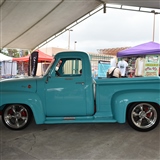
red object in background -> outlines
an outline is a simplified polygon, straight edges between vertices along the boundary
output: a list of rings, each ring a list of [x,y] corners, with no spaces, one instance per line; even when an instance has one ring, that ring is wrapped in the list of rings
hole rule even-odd
[[[43,51],[37,50],[38,54],[38,62],[51,62],[53,59],[53,57],[42,52]],[[12,61],[24,62],[28,62],[29,60],[30,55],[28,55],[24,57],[14,58],[13,57]]]
[[[131,71],[129,77],[132,78],[133,76]]]

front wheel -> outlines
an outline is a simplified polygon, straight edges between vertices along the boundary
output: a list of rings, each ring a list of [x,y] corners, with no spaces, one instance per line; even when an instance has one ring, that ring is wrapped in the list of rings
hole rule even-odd
[[[29,124],[31,120],[32,115],[31,112],[30,108],[25,105],[19,104],[9,104],[11,105],[7,105],[3,110],[2,115],[2,120],[5,126],[9,128],[9,129],[16,130],[20,130],[26,128]]]
[[[159,111],[158,107],[154,104],[148,103],[135,103],[137,104],[133,104],[129,109],[127,113],[127,117],[129,125],[133,128],[138,131],[144,132],[149,131],[155,128],[159,123]]]

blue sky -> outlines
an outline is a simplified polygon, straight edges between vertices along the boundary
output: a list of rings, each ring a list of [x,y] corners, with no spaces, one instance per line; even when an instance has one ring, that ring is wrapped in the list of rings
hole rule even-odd
[[[113,48],[120,47],[130,47],[138,45],[144,43],[149,42],[153,40],[153,27],[154,13],[148,13],[133,11],[129,11],[118,9],[112,9],[108,8],[107,13],[103,13],[103,10],[102,10],[84,21],[76,26],[72,28],[73,32],[70,32],[70,49],[74,50],[74,49],[87,52],[92,52],[97,53],[97,49]],[[44,47],[51,47],[68,48],[68,31],[63,34],[52,41]],[[154,41],[160,44],[160,16],[158,13],[155,17],[155,36]],[[77,42],[75,45],[75,41]]]

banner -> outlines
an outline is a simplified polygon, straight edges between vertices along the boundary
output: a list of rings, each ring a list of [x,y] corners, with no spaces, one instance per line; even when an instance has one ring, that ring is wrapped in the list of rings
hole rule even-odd
[[[29,55],[28,67],[28,76],[31,76],[31,66],[30,68],[31,64],[31,59]]]
[[[38,61],[38,52],[36,51],[32,53],[31,54],[29,58],[28,71],[28,76],[36,76]]]
[[[144,76],[159,76],[159,55],[147,55],[145,59],[145,72]]]
[[[102,60],[98,61],[98,77],[106,77],[107,72],[110,67],[110,61],[100,61]]]

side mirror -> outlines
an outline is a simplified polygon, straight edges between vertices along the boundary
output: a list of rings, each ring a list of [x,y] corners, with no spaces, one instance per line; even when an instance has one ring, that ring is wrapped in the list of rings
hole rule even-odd
[[[50,72],[47,76],[45,83],[48,83],[49,79],[50,78],[51,78]]]

